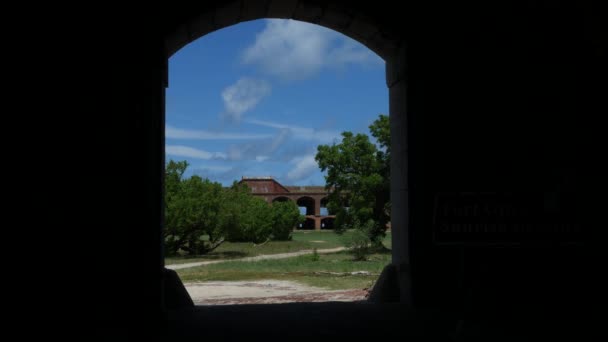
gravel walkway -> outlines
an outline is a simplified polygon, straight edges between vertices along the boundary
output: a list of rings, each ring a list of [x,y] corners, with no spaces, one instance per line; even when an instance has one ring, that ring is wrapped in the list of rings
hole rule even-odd
[[[193,301],[197,305],[223,305],[246,304],[270,304],[300,302],[318,302],[339,301],[344,302],[365,301],[368,294],[368,289],[330,290],[309,286],[290,281],[270,280],[260,280],[258,281],[217,281],[188,283],[184,284]]]

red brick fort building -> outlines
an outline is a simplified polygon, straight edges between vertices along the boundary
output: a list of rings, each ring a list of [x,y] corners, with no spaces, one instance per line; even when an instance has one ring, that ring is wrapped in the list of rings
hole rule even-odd
[[[277,201],[294,201],[300,207],[306,207],[306,221],[300,225],[297,229],[313,229],[317,230],[326,229],[332,229],[335,217],[335,215],[331,215],[327,210],[323,210],[324,214],[322,215],[322,208],[326,208],[327,199],[328,193],[324,186],[285,186],[276,181],[273,177],[243,177],[239,183],[247,184],[251,191],[252,195],[263,198],[269,203]]]

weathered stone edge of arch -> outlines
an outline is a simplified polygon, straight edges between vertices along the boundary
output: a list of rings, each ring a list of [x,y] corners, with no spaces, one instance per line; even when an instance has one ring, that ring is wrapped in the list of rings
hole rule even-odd
[[[328,2],[322,4],[311,1],[297,0],[239,0],[229,2],[222,5],[213,7],[195,16],[166,35],[165,44],[167,56],[171,56],[185,45],[209,33],[241,22],[265,18],[290,19],[316,24],[339,32],[361,43],[385,60],[395,54],[399,39],[388,32],[383,31],[380,25],[361,12],[354,12],[346,7]]]

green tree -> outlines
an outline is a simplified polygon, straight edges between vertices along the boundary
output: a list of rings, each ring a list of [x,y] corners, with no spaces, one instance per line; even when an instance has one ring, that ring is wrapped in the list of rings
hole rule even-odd
[[[171,160],[166,166],[165,183],[165,220],[164,235],[167,255],[175,255],[180,250],[190,254],[205,254],[218,247],[224,240],[224,234],[218,222],[218,218],[222,203],[222,185],[197,176],[193,176],[187,179],[183,179],[183,175],[188,166],[187,161],[175,162]]]
[[[240,230],[242,218],[243,206],[247,205],[250,194],[249,188],[244,184],[239,184],[235,180],[229,189],[226,189],[222,195],[222,209],[220,213],[219,223],[226,234],[226,239],[229,241],[242,241],[244,238]]]
[[[336,214],[336,226],[338,230],[350,227],[357,223],[373,221],[373,227],[365,229],[372,244],[380,247],[385,234],[386,226],[390,219],[390,129],[388,116],[381,115],[369,127],[372,136],[376,139],[377,145],[371,142],[368,136],[364,134],[354,134],[350,132],[342,132],[342,142],[336,144],[319,146],[315,158],[322,171],[327,171],[326,180],[326,188],[329,192],[327,208]]]
[[[286,201],[282,202],[274,202],[272,206],[273,215],[272,236],[273,240],[291,240],[294,227],[304,220],[304,216],[300,215],[299,209],[296,203],[292,201]]]
[[[252,196],[248,187],[244,184],[239,184],[235,181],[231,187],[225,193],[221,212],[220,223],[228,241],[250,241],[256,243],[262,242],[270,238],[272,233],[273,221],[273,217],[272,208],[263,199]]]

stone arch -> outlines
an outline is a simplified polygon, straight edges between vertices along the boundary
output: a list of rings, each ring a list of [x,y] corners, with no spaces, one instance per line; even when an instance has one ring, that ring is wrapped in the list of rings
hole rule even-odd
[[[325,213],[321,212],[322,215],[334,215],[336,214],[327,207],[328,200],[329,200],[327,196],[322,198],[321,197],[320,203],[319,201],[321,209],[327,209],[327,213]]]
[[[321,229],[333,229],[334,227],[335,218],[331,217],[327,217],[322,219],[321,220]]]
[[[299,225],[298,229],[307,230],[314,230],[315,228],[315,220],[311,218],[306,218],[304,222],[303,222]]]
[[[374,14],[369,12],[374,6],[365,6],[329,0],[322,3],[314,0],[226,0],[207,4],[190,4],[191,8],[181,8],[180,12],[185,14],[177,17],[164,28],[164,51],[166,59],[189,43],[211,32],[246,21],[267,18],[293,19],[319,25],[341,33],[359,42],[374,52],[386,62],[386,83],[389,90],[389,109],[391,133],[391,195],[393,208],[391,219],[393,234],[392,263],[396,265],[410,265],[409,250],[409,211],[410,203],[408,165],[408,122],[406,112],[406,102],[407,88],[405,82],[406,58],[405,42],[401,26],[389,21],[381,21],[373,20]],[[158,134],[150,136],[155,145],[165,137],[158,130]],[[158,78],[167,86],[167,60],[163,66],[165,73]],[[164,124],[164,106],[155,123],[159,125]],[[409,301],[409,290],[405,290],[408,294],[402,293],[404,300]],[[158,155],[163,156],[164,151]]]
[[[277,202],[286,202],[291,200],[291,199],[285,196],[279,196],[277,197],[276,197],[272,199],[272,203]]]
[[[184,22],[180,23],[166,36],[165,46],[169,57],[187,44],[211,32],[246,21],[268,18],[283,19],[292,19],[319,25],[341,33],[361,43],[385,60],[394,54],[398,46],[399,36],[372,19],[362,10],[356,11],[348,6],[330,1],[322,3],[308,0],[274,0],[266,1],[244,0],[228,0],[214,6],[210,6],[207,10],[192,15]]]
[[[300,207],[306,207],[306,215],[315,215],[316,203],[314,199],[314,198],[307,196],[302,196],[297,199],[297,205]]]
[[[320,201],[320,210],[322,215],[326,215],[329,214],[329,209],[327,207],[328,198],[326,197],[322,197]],[[327,210],[326,214],[323,209],[325,209]]]

